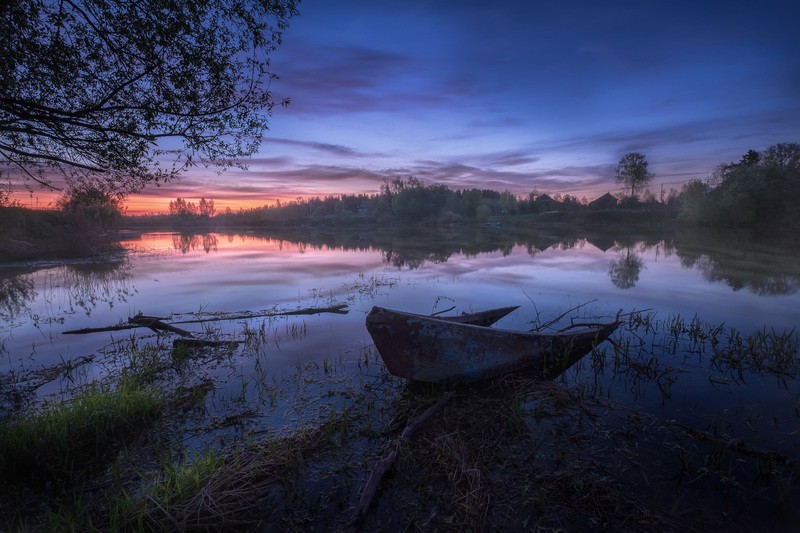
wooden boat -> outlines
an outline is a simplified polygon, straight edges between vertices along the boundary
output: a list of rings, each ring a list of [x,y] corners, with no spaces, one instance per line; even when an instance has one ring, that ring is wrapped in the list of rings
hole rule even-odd
[[[551,333],[539,332],[524,332],[492,328],[463,321],[402,312],[374,306],[366,319],[366,326],[390,373],[409,380],[425,382],[472,382],[499,376],[516,371],[529,370],[544,378],[552,378],[562,372],[604,340],[618,327],[619,322],[589,326],[580,331],[567,331]]]
[[[449,321],[488,327],[492,325],[499,320],[519,308],[519,306],[510,306],[472,313],[464,313],[454,316],[432,316],[432,318],[438,318]]]

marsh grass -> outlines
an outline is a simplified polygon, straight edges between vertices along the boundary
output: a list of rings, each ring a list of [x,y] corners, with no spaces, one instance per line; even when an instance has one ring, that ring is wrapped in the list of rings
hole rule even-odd
[[[41,410],[24,413],[0,423],[0,477],[13,486],[31,483],[36,485],[74,481],[77,476],[95,471],[113,456],[123,442],[133,436],[160,412],[163,403],[157,392],[134,383],[123,382],[115,390],[93,384],[66,402],[50,402]]]
[[[655,383],[665,401],[671,399],[671,388],[681,374],[704,369],[713,383],[724,384],[731,381],[742,382],[751,374],[769,375],[785,381],[796,379],[800,374],[800,336],[796,329],[780,332],[763,328],[749,333],[708,323],[695,316],[688,320],[679,315],[670,315],[662,320],[653,313],[632,313],[625,324],[609,339],[611,354],[608,358],[605,348],[596,349],[591,356],[592,369],[597,376],[610,369],[614,374],[624,376],[627,387],[636,390],[644,383]]]
[[[318,447],[324,441],[316,430],[305,430],[287,438],[274,438],[259,442],[251,441],[231,450],[210,449],[192,456],[186,456],[176,463],[165,462],[157,479],[146,486],[139,496],[132,496],[128,493],[117,497],[112,504],[110,522],[121,529],[172,530],[202,529],[207,530],[229,530],[233,528],[252,527],[262,519],[263,506],[273,489],[281,486],[283,491],[291,485],[301,465],[303,456]]]
[[[121,346],[111,366],[119,370],[117,387],[86,385],[86,395],[130,393],[131,399],[95,400],[96,409],[120,409],[107,404],[136,404],[134,391],[146,391],[168,406],[158,427],[161,449],[129,450],[101,476],[82,483],[110,461],[104,455],[128,443],[164,406],[135,417],[135,409],[122,418],[140,424],[106,421],[86,437],[86,476],[37,475],[39,480],[54,479],[68,491],[35,522],[51,529],[150,530],[231,530],[236,529],[343,530],[352,526],[349,518],[372,467],[395,442],[404,427],[449,388],[432,385],[412,386],[388,375],[373,347],[296,364],[295,372],[276,378],[264,363],[269,346],[301,340],[306,334],[305,322],[273,319],[244,322],[245,347],[234,355],[213,349],[176,353],[158,337],[154,344],[141,338]],[[797,517],[798,473],[775,455],[748,454],[748,448],[734,446],[723,433],[710,436],[602,398],[589,385],[568,386],[512,374],[483,384],[456,388],[456,397],[410,441],[403,443],[392,474],[384,480],[363,526],[365,530],[511,530],[548,529],[645,531],[781,525]],[[595,349],[587,359],[596,375],[611,371],[633,381],[657,381],[666,393],[682,371],[681,363],[702,361],[727,374],[777,371],[785,380],[797,375],[797,333],[780,334],[766,330],[749,335],[678,316],[661,319],[650,313],[633,313],[611,342]],[[19,419],[48,419],[45,413],[69,408],[79,412],[81,393],[72,401],[31,412]],[[81,472],[75,455],[50,471]],[[219,364],[225,385],[208,368]],[[55,442],[74,440],[60,429]],[[780,523],[773,511],[790,518]],[[50,456],[67,457],[58,450]]]

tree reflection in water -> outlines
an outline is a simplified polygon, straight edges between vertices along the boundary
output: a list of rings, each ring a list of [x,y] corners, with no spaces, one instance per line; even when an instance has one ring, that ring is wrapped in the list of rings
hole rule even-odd
[[[111,309],[116,303],[125,301],[136,291],[132,284],[129,261],[125,260],[107,262],[97,262],[82,264],[70,264],[12,276],[0,280],[0,320],[10,325],[14,321],[26,317],[35,323],[55,323],[63,321],[64,315],[81,312],[88,316],[100,305],[106,304]],[[34,314],[31,308],[35,299],[40,296],[47,302],[49,315]]]
[[[636,253],[632,252],[629,246],[625,252],[616,259],[611,261],[609,265],[609,276],[613,285],[621,289],[628,289],[634,287],[638,281],[641,272],[645,267],[645,262]]]
[[[12,321],[26,309],[27,304],[36,297],[33,278],[29,275],[21,275],[3,279],[0,279],[0,319],[7,323]]]
[[[216,234],[211,233],[201,234],[195,234],[183,233],[178,235],[173,235],[172,239],[174,249],[184,254],[197,249],[201,247],[207,254],[213,251],[218,251],[218,240]]]
[[[302,253],[307,250],[380,251],[386,263],[398,268],[417,269],[429,263],[444,263],[454,254],[470,258],[486,253],[500,252],[506,256],[516,247],[523,247],[532,258],[547,250],[570,250],[590,244],[606,253],[617,252],[619,256],[610,262],[608,274],[613,286],[628,290],[636,285],[647,261],[641,254],[653,253],[656,258],[677,255],[683,267],[698,269],[708,281],[725,283],[734,290],[745,288],[756,294],[767,295],[791,294],[800,291],[800,248],[795,241],[786,243],[772,238],[765,241],[753,235],[740,233],[721,235],[701,231],[643,230],[636,232],[623,228],[549,228],[545,231],[534,228],[515,227],[503,228],[425,228],[423,232],[418,229],[364,228],[334,231],[323,227],[279,228],[264,233],[235,234],[238,239],[250,241],[264,240],[290,244]],[[185,233],[172,236],[174,250],[183,253],[201,248],[207,253],[218,250],[218,233]],[[220,234],[230,243],[234,237],[230,234]]]
[[[118,302],[124,302],[136,291],[132,284],[132,277],[130,271],[130,263],[126,260],[111,262],[67,265],[53,271],[50,275],[48,281],[51,291],[59,290],[63,297],[62,308],[65,313],[73,313],[80,310],[89,317],[98,305],[105,304],[110,309]]]
[[[682,235],[676,241],[676,251],[682,267],[697,269],[708,282],[723,282],[734,291],[745,289],[762,296],[773,296],[793,294],[800,291],[800,250],[795,240],[786,240],[764,239],[747,233],[721,234],[708,232],[695,235]]]

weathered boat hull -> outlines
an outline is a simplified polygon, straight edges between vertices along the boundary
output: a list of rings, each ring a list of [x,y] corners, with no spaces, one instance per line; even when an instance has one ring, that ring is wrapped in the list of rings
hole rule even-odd
[[[577,332],[541,333],[496,329],[422,315],[400,312],[375,306],[366,318],[366,326],[390,373],[410,380],[426,382],[473,382],[503,375],[515,371],[530,370],[547,379],[562,371],[607,338],[617,327],[618,323],[596,326]]]
[[[519,308],[519,306],[511,306],[472,313],[462,313],[462,315],[434,317],[453,322],[477,325],[486,327],[490,326],[502,318]]]

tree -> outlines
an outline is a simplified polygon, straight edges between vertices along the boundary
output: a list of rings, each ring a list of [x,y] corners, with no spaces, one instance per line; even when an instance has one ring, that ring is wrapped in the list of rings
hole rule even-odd
[[[631,152],[623,155],[616,168],[616,172],[615,179],[617,183],[623,184],[630,189],[630,198],[637,198],[637,192],[646,186],[653,179],[654,175],[648,170],[648,163],[645,155],[635,152]]]
[[[58,199],[56,205],[62,213],[65,225],[74,235],[69,236],[84,240],[86,245],[90,247],[96,247],[102,240],[102,233],[115,229],[122,216],[122,205],[119,197],[96,188],[86,186],[71,191]]]
[[[500,194],[500,200],[501,210],[502,214],[516,214],[518,210],[518,204],[516,196],[511,192],[506,190]]]
[[[9,0],[0,3],[0,155],[0,172],[57,189],[53,179],[58,175],[71,190],[82,184],[107,191],[133,191],[174,178],[179,172],[198,163],[220,167],[242,166],[241,160],[257,151],[275,103],[268,86],[274,75],[269,69],[269,56],[278,46],[290,18],[297,14],[296,0]]]
[[[200,198],[198,206],[198,215],[208,218],[214,217],[216,213],[215,207],[213,199]]]
[[[170,215],[185,219],[191,216],[198,215],[199,211],[197,205],[192,202],[189,202],[182,198],[179,197],[169,203],[169,211]]]

